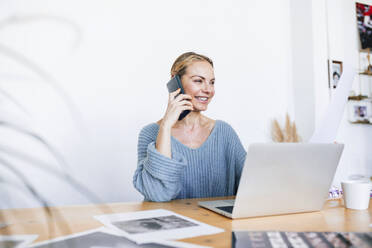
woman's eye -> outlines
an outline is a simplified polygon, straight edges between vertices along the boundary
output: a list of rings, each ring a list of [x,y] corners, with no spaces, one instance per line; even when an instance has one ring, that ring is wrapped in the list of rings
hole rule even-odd
[[[211,81],[210,84],[213,85],[215,84],[215,81]]]
[[[202,80],[198,79],[197,80],[193,80],[195,81],[193,82],[202,83]]]

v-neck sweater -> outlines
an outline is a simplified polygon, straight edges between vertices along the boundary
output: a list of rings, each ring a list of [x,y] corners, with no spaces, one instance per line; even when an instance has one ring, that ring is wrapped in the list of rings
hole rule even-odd
[[[237,190],[246,155],[246,152],[238,136],[232,127],[227,123],[218,119],[209,136],[199,148],[191,148],[183,144],[171,135],[171,145],[172,159],[163,155],[156,150],[155,145],[159,129],[159,125],[154,122],[144,127],[140,132],[138,140],[138,159],[137,168],[134,175],[133,180],[134,187],[143,195],[146,201],[169,201],[173,199],[214,197],[235,195]]]

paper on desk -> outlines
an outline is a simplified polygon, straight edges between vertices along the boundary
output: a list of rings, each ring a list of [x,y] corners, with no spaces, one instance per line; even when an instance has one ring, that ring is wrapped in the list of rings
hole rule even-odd
[[[8,223],[2,222],[0,224],[0,229],[5,227],[9,225]]]
[[[176,248],[205,248],[207,247],[195,245],[182,242],[162,241],[158,241],[146,244],[138,244],[122,236],[117,234],[109,229],[104,227],[94,229],[78,233],[57,238],[50,240],[37,243],[29,247],[32,248],[88,248],[123,248],[121,247],[130,248]]]
[[[196,245],[188,243],[175,241],[157,241],[156,243],[140,244],[136,244],[135,248],[136,247],[151,248],[210,248],[212,247],[202,246]],[[91,246],[88,248],[114,248],[111,246]],[[125,248],[130,248],[133,246],[127,247],[129,246],[125,246]],[[118,246],[118,248],[122,248],[122,246]],[[80,245],[79,248],[81,248]]]
[[[28,247],[28,245],[32,243],[38,236],[39,235],[0,235],[0,247],[13,248],[19,248]]]
[[[161,209],[155,209],[157,210],[152,210],[124,213],[95,216],[94,217],[105,225],[105,226],[129,239],[134,241],[139,244],[146,243],[153,241],[164,240],[174,240],[218,233],[225,231],[223,229],[217,228],[167,210]]]
[[[329,104],[321,121],[319,126],[317,126],[312,136],[309,141],[311,143],[333,143],[336,139],[338,128],[342,119],[343,114],[349,93],[351,89],[354,78],[356,73],[352,66],[345,64],[342,75],[335,90],[334,94]]]

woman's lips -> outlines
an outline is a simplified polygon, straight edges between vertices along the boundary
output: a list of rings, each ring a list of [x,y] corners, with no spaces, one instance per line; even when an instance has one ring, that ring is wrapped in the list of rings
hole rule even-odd
[[[195,97],[194,97],[198,102],[203,103],[203,104],[208,103],[208,99],[210,98],[206,97],[197,96]]]

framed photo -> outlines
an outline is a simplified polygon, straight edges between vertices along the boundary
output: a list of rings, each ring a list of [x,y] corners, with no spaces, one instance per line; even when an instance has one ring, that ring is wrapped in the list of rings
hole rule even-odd
[[[343,70],[342,63],[341,61],[332,60],[331,66],[330,81],[331,82],[330,84],[331,88],[336,89]]]
[[[360,43],[360,47],[362,50],[368,48],[372,48],[372,17],[371,19],[372,11],[372,6],[366,4],[360,3],[356,3],[356,11],[357,23],[359,35]]]
[[[372,122],[372,104],[371,100],[367,98],[368,99],[363,99],[359,101],[355,100],[349,100],[348,103],[348,120],[353,123],[364,123],[368,124]]]

